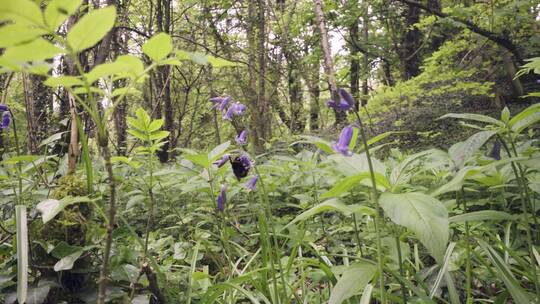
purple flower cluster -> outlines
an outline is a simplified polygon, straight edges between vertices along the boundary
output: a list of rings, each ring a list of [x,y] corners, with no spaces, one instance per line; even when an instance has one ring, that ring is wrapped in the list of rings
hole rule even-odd
[[[327,106],[336,110],[342,111],[346,111],[351,109],[355,103],[355,101],[352,95],[344,89],[339,88],[338,93],[340,97],[339,101],[332,100],[328,100],[326,104],[327,104]]]
[[[222,114],[222,118],[231,122],[234,116],[242,116],[248,108],[243,104],[238,102],[234,102],[230,96],[224,97],[214,97],[209,100],[214,104],[213,108],[219,110]],[[225,154],[218,160],[213,163],[215,165],[220,168],[230,161],[234,174],[238,180],[247,176],[250,169],[253,165],[249,155],[243,153],[233,159],[230,154]],[[217,200],[217,210],[221,212],[225,210],[226,194],[226,185],[223,185],[220,190]],[[236,145],[246,145],[248,141],[248,130],[242,130],[235,138]],[[244,186],[248,189],[254,191],[256,190],[256,184],[259,178],[258,176],[253,176]]]
[[[10,111],[8,106],[4,104],[0,104],[0,112],[2,113],[2,117],[0,127],[0,129],[6,129],[8,128],[12,118]]]

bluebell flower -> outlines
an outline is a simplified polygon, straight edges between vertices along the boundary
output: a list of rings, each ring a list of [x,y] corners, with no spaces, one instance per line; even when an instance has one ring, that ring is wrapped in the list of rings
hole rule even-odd
[[[9,111],[4,111],[2,115],[1,129],[5,129],[8,128],[11,121],[11,115]]]
[[[214,103],[214,108],[222,112],[225,111],[225,110],[229,103],[231,99],[230,95],[226,97],[214,97],[209,100]]]
[[[229,162],[230,156],[229,154],[224,154],[222,158],[218,160],[213,163],[214,164],[219,168],[221,168],[228,160]]]
[[[226,198],[226,190],[227,186],[226,185],[222,185],[217,200],[217,210],[223,212],[225,208]]]
[[[256,190],[256,184],[259,178],[259,176],[257,175],[253,177],[248,181],[244,185],[246,188],[251,190],[254,191]]]
[[[237,115],[241,115],[245,113],[246,107],[245,105],[238,102],[236,102],[229,106],[228,110],[223,114],[223,119],[228,120],[232,120],[232,117]]]
[[[10,110],[9,109],[7,105],[0,103],[0,110],[1,112],[6,111]]]
[[[326,104],[327,106],[336,110],[345,111],[346,111],[352,108],[355,103],[354,98],[344,89],[339,88],[338,93],[340,97],[340,98],[339,102],[332,100],[328,100]]]
[[[248,131],[244,130],[235,138],[237,144],[239,145],[243,145],[247,144],[247,132]]]
[[[339,139],[338,142],[333,144],[332,147],[335,152],[338,153],[342,154],[346,156],[350,156],[353,154],[352,153],[349,149],[349,145],[351,141],[353,133],[354,133],[353,127],[349,126],[346,126],[341,132],[341,134]]]

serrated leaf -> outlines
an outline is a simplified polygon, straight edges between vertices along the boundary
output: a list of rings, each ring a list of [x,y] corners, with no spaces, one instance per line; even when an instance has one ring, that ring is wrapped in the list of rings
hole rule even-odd
[[[116,16],[116,9],[113,5],[108,7],[94,10],[83,16],[69,31],[67,35],[67,42],[73,52],[78,53],[97,44],[112,28],[115,22]]]
[[[172,43],[172,39],[168,34],[164,33],[160,33],[153,36],[143,45],[142,49],[145,54],[154,61],[158,62],[167,57],[171,53],[173,48]]]

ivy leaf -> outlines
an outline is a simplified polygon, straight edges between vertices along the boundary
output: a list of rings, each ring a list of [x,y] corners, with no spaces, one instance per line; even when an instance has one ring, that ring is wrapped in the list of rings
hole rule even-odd
[[[67,44],[71,47],[72,51],[77,53],[93,46],[101,40],[112,28],[115,22],[116,14],[116,10],[114,6],[110,6],[105,8],[94,10],[82,17],[67,34]]]
[[[151,38],[143,45],[142,49],[145,54],[154,61],[158,62],[167,57],[169,53],[171,53],[172,49],[173,49],[171,37],[165,33],[159,33]]]

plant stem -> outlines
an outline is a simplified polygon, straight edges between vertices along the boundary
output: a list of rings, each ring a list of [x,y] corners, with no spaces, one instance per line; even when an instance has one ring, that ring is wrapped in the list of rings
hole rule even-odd
[[[397,248],[399,269],[400,275],[405,278],[403,266],[402,253],[400,243],[400,239],[399,234],[396,234],[395,239]],[[400,281],[400,284],[402,292],[403,304],[407,304],[407,296],[406,289],[404,283]]]
[[[470,238],[470,234],[469,225],[467,221],[465,221],[465,231],[466,267],[466,304],[473,304],[472,291],[472,276],[471,257]],[[464,190],[462,186],[457,196],[458,204],[461,202],[463,208],[463,212],[467,214],[467,209]]]
[[[386,304],[385,285],[383,265],[382,245],[381,240],[381,234],[380,229],[384,222],[384,217],[382,209],[378,202],[378,193],[373,165],[371,158],[368,144],[367,139],[363,125],[359,113],[355,111],[356,116],[362,141],[364,146],[369,169],[372,186],[372,193],[371,197],[372,203],[377,207],[377,213],[375,219],[375,227],[377,242],[376,240],[377,250],[377,263],[379,275],[379,280],[381,300],[381,304]]]

